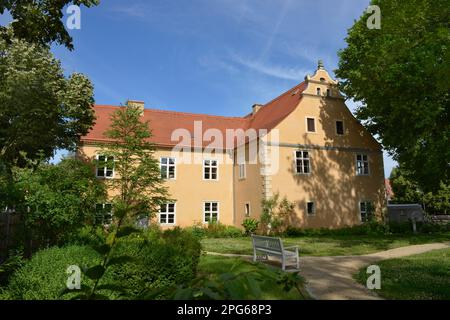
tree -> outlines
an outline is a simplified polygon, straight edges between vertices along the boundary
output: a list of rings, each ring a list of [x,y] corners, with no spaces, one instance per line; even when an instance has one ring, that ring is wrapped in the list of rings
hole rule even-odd
[[[450,150],[449,146],[450,126],[450,79],[448,75],[450,71],[450,30],[449,25],[450,7],[447,1],[415,0],[373,0],[372,4],[379,6],[382,14],[381,29],[369,29],[366,24],[370,14],[366,12],[351,28],[346,39],[347,47],[339,52],[340,60],[336,74],[341,80],[341,90],[350,98],[363,104],[357,108],[357,117],[362,120],[371,133],[377,135],[381,140],[383,145],[403,167],[409,171],[425,191],[439,190],[440,180],[447,184],[450,178]]]
[[[411,172],[405,169],[400,166],[393,169],[390,178],[390,180],[394,194],[393,201],[395,203],[418,203],[423,204],[425,211],[429,214],[446,214],[450,213],[450,184],[440,183],[439,187],[440,188],[433,192],[426,192],[413,180]]]
[[[102,203],[106,197],[106,190],[103,184],[96,178],[92,165],[73,158],[66,158],[56,165],[44,164],[27,168],[15,168],[14,172],[16,189],[20,191],[23,200],[16,203],[19,212],[23,214],[26,233],[32,232],[34,239],[44,244],[56,245],[61,244],[75,231],[94,219],[97,203]]]
[[[94,114],[92,108],[93,100],[93,87],[90,81],[84,75],[76,73],[65,78],[59,61],[55,59],[47,48],[37,45],[32,45],[21,40],[12,40],[10,44],[0,39],[0,162],[9,167],[15,165],[24,166],[26,162],[21,155],[25,153],[27,158],[33,160],[51,157],[56,148],[75,149],[80,137],[88,132],[94,121]]]
[[[129,106],[118,109],[111,117],[111,125],[104,135],[113,142],[104,145],[99,153],[107,157],[105,161],[113,162],[115,177],[114,179],[107,179],[106,183],[115,195],[112,200],[115,205],[120,207],[125,210],[129,219],[149,217],[158,212],[160,205],[169,201],[167,189],[164,185],[160,172],[159,162],[154,156],[155,147],[149,141],[151,134],[148,121],[144,122],[141,121],[141,109]],[[99,163],[100,167],[109,163]]]
[[[11,14],[13,21],[9,27],[0,26],[0,38],[10,41],[14,38],[22,39],[28,42],[43,45],[51,44],[53,42],[66,46],[68,49],[73,50],[72,38],[67,31],[62,20],[64,14],[63,9],[67,6],[72,4],[80,6],[83,5],[87,7],[95,6],[99,4],[99,0],[0,0],[0,14],[3,14],[6,10]],[[8,32],[10,28],[12,32]]]
[[[113,218],[110,235],[104,245],[95,248],[102,256],[102,262],[85,270],[85,275],[95,281],[93,285],[82,288],[77,298],[84,299],[104,299],[107,298],[97,292],[106,286],[99,285],[107,270],[113,265],[134,260],[129,256],[123,256],[117,257],[113,255],[118,241],[122,238],[134,233],[143,233],[133,225],[140,218],[151,218],[157,212],[161,205],[169,201],[167,189],[164,185],[160,172],[159,163],[154,156],[155,147],[149,141],[151,134],[148,121],[141,121],[141,110],[136,107],[129,106],[120,108],[112,114],[110,128],[104,134],[111,141],[103,146],[100,151],[101,156],[97,161],[97,167],[114,168],[114,178],[104,180],[113,195],[110,200],[113,205]],[[119,286],[111,289],[120,291],[124,289]]]

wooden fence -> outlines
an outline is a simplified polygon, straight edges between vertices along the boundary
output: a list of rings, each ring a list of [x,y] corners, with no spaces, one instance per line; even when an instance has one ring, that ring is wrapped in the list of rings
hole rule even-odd
[[[6,256],[8,248],[13,244],[14,235],[19,225],[21,218],[20,214],[0,213],[0,258]]]

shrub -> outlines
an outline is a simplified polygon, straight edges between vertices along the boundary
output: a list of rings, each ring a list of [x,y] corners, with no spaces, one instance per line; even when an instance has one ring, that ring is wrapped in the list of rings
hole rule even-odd
[[[241,229],[233,226],[227,226],[218,222],[208,223],[207,225],[199,224],[195,224],[194,226],[185,228],[185,230],[189,232],[198,238],[229,238],[242,237],[243,233]]]
[[[67,245],[100,245],[105,243],[106,234],[102,227],[96,226],[85,226],[70,235],[67,240]]]
[[[50,300],[59,299],[59,293],[64,287],[68,276],[66,272],[67,267],[71,265],[85,266],[100,262],[100,258],[94,250],[85,246],[70,246],[63,248],[56,247],[39,251],[20,269],[13,274],[7,287],[4,294],[8,295],[11,299],[20,300],[32,300],[39,299]],[[91,281],[82,276],[82,281]],[[70,298],[72,295],[66,295],[65,299]]]
[[[244,227],[245,231],[245,233],[247,236],[252,234],[255,233],[258,228],[260,222],[255,219],[248,218],[243,221],[242,226]]]
[[[127,289],[129,297],[137,297],[144,292],[156,289],[163,289],[177,284],[186,283],[196,276],[197,268],[201,252],[201,246],[199,241],[193,234],[177,228],[159,234],[156,230],[147,235],[147,240],[137,238],[125,240],[119,243],[114,254],[119,256],[126,255],[133,257],[133,261],[111,268],[111,274],[117,283],[122,285]]]
[[[11,250],[8,254],[8,258],[0,264],[0,287],[3,286],[7,284],[11,275],[18,269],[19,269],[25,264],[25,260],[23,256],[23,250],[19,249],[15,250]]]
[[[163,232],[152,228],[142,236],[131,236],[120,240],[113,252],[113,257],[127,255],[134,259],[128,262],[111,266],[99,284],[121,286],[126,292],[121,296],[116,292],[105,290],[99,292],[110,299],[127,298],[138,298],[142,292],[154,289],[160,289],[188,282],[195,277],[201,251],[201,246],[197,238],[191,234],[180,229],[175,229]],[[95,250],[87,246],[68,246],[61,248],[53,248],[40,251],[20,269],[13,274],[9,284],[0,296],[6,299],[18,299],[22,300],[39,299],[49,300],[60,299],[71,299],[75,293],[65,295],[61,298],[59,294],[65,286],[67,279],[66,268],[71,265],[77,265],[81,267],[90,267],[99,264],[102,259]],[[92,281],[82,274],[82,284],[92,285]]]
[[[260,222],[261,232],[264,234],[280,234],[284,233],[289,225],[289,219],[293,216],[295,216],[295,202],[291,202],[285,197],[281,199],[279,193],[275,193],[271,198],[262,200],[262,213],[260,218]]]
[[[387,225],[375,222],[370,222],[355,226],[342,228],[338,229],[329,229],[325,228],[315,229],[305,229],[292,227],[288,227],[285,232],[285,236],[291,237],[310,236],[345,236],[372,235],[383,235],[389,233],[389,229]]]

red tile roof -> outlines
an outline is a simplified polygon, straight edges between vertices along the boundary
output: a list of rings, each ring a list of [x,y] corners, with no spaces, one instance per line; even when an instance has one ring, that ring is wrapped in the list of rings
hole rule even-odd
[[[193,136],[194,132],[194,121],[201,121],[203,133],[208,129],[218,129],[225,138],[227,129],[241,129],[246,130],[250,128],[271,130],[294,110],[298,105],[301,99],[301,94],[306,87],[305,81],[303,82],[266,104],[254,115],[250,114],[244,117],[228,117],[159,110],[153,109],[144,109],[143,121],[148,121],[153,134],[151,141],[156,144],[162,146],[173,146],[177,145],[179,141],[172,141],[171,137],[173,132],[177,129],[187,129]],[[94,108],[96,119],[96,123],[87,135],[81,138],[81,142],[104,142],[110,140],[104,136],[105,131],[109,128],[111,114],[121,107],[106,105],[95,105]],[[203,141],[204,146],[210,145],[210,141]]]

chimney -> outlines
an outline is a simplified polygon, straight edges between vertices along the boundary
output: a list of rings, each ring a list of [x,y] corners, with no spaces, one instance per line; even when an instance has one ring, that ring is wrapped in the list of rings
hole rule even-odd
[[[263,106],[260,104],[254,104],[252,107],[252,115],[255,115]]]
[[[140,109],[141,113],[141,115],[143,115],[145,107],[145,103],[144,101],[132,100],[128,100],[127,102],[127,106],[130,107],[134,107]]]

